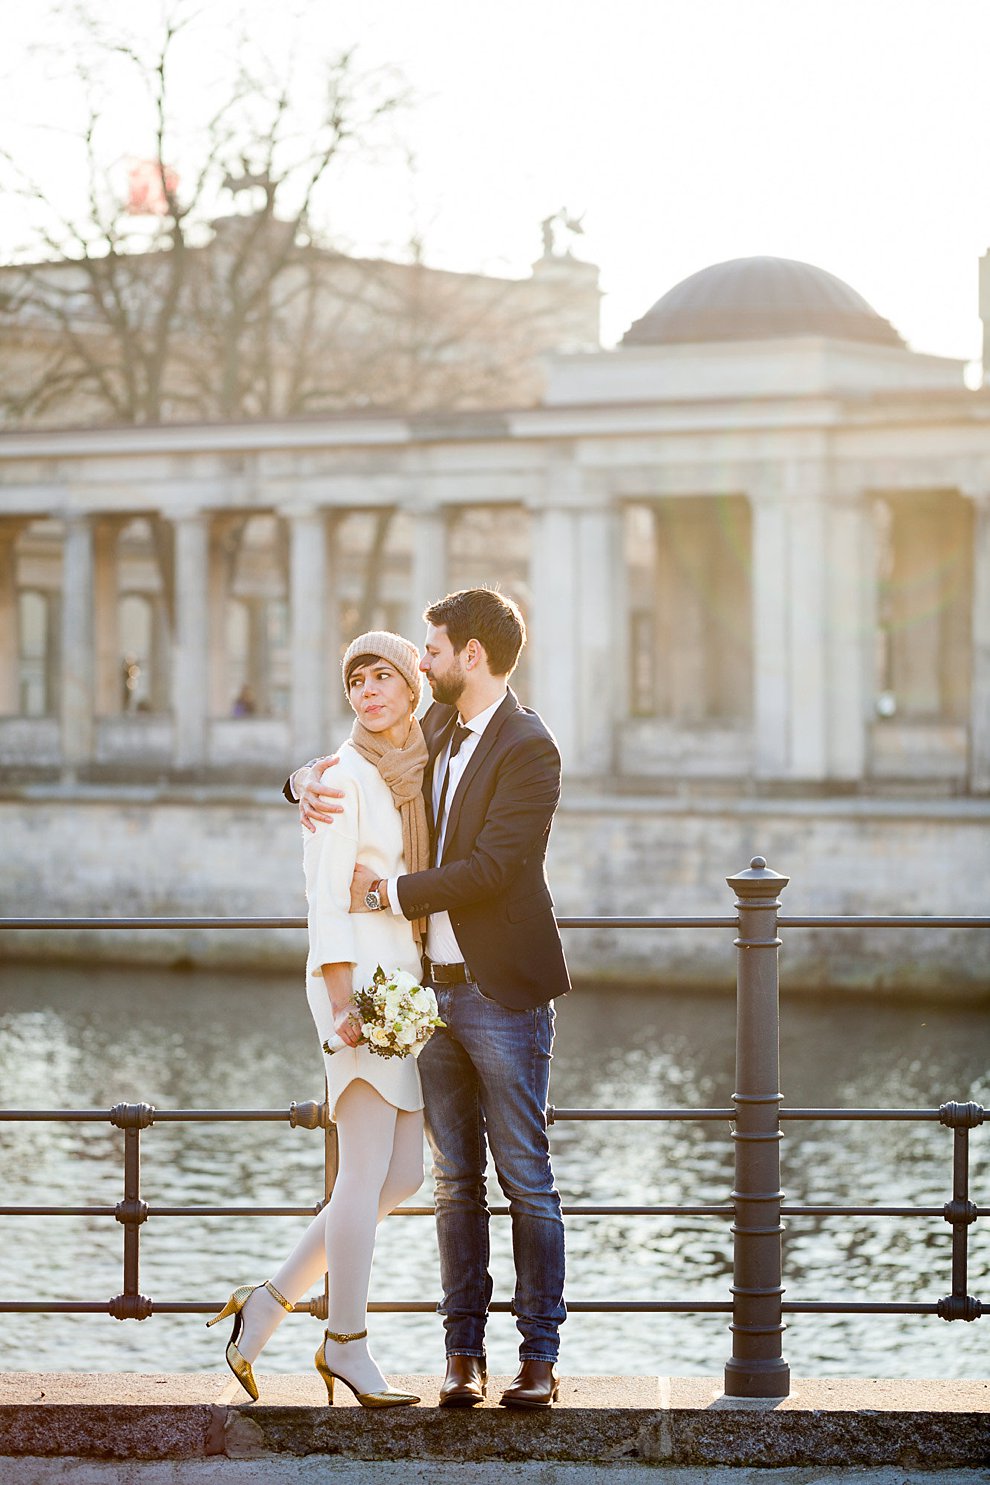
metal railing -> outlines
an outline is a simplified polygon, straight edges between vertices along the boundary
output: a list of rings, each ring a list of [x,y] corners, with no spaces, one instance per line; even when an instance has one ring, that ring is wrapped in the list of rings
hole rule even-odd
[[[778,930],[805,928],[990,928],[990,917],[781,916],[778,894],[789,881],[756,856],[748,869],[726,879],[736,896],[734,917],[561,917],[560,928],[735,929],[737,989],[736,1084],[731,1107],[710,1109],[548,1109],[550,1125],[570,1121],[720,1121],[734,1124],[734,1188],[727,1203],[694,1205],[563,1205],[564,1216],[707,1216],[732,1219],[733,1283],[727,1300],[567,1301],[570,1312],[731,1313],[732,1353],[725,1366],[724,1385],[728,1396],[778,1398],[789,1392],[789,1369],[781,1351],[786,1314],[934,1315],[948,1321],[974,1321],[983,1314],[982,1302],[968,1293],[968,1237],[981,1212],[969,1193],[969,1131],[985,1122],[981,1104],[951,1100],[934,1109],[780,1108]],[[110,1216],[123,1226],[123,1289],[109,1301],[0,1301],[0,1313],[106,1313],[118,1319],[145,1319],[155,1313],[208,1313],[218,1307],[215,1301],[155,1301],[140,1291],[140,1234],[145,1221],[169,1218],[312,1215],[323,1206],[150,1206],[141,1197],[141,1134],[156,1124],[190,1122],[280,1122],[324,1132],[324,1202],[330,1197],[336,1173],[336,1137],[325,1103],[302,1102],[283,1110],[158,1110],[146,1104],[119,1104],[109,1110],[0,1110],[0,1122],[107,1122],[124,1133],[124,1194],[116,1206],[0,1206],[0,1216]],[[953,1130],[952,1197],[941,1206],[787,1206],[780,1185],[781,1122],[805,1120],[935,1122]],[[951,1292],[938,1300],[894,1303],[783,1300],[781,1241],[782,1218],[854,1217],[940,1218],[952,1227]],[[0,929],[305,928],[305,917],[233,918],[0,918]],[[434,1312],[433,1301],[395,1301],[370,1305],[377,1312]],[[327,1292],[320,1298],[295,1305],[296,1311],[326,1318]],[[392,1216],[433,1216],[433,1207],[403,1205]],[[495,1302],[492,1311],[510,1311],[508,1302]]]

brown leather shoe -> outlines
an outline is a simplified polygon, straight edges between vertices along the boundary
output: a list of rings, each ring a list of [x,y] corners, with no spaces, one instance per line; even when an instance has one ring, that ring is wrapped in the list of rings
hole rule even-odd
[[[548,1407],[558,1399],[559,1381],[553,1363],[536,1360],[521,1361],[519,1372],[510,1385],[503,1393],[500,1401],[501,1405],[509,1407],[536,1408]]]
[[[452,1355],[447,1357],[446,1374],[439,1393],[439,1407],[473,1407],[483,1402],[486,1396],[487,1372],[485,1361],[481,1358],[468,1355]]]

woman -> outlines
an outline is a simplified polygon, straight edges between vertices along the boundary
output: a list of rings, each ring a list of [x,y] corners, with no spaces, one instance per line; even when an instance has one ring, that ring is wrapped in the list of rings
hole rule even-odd
[[[284,1316],[326,1271],[330,1278],[328,1328],[315,1360],[332,1404],[334,1378],[346,1383],[363,1406],[394,1406],[419,1402],[416,1396],[391,1390],[367,1346],[366,1309],[377,1222],[421,1185],[423,1177],[423,1103],[415,1057],[384,1059],[360,1044],[360,1024],[354,1013],[353,992],[369,984],[376,967],[405,970],[420,979],[423,924],[413,924],[390,912],[349,914],[351,875],[358,860],[384,878],[429,866],[429,839],[422,784],[428,749],[414,714],[422,691],[417,648],[397,634],[377,630],[357,637],[348,648],[341,666],[345,691],[356,716],[350,739],[341,746],[334,781],[343,792],[342,813],[304,837],[309,939],[307,997],[320,1039],[340,1048],[325,1055],[331,1117],[338,1127],[339,1168],[332,1196],[283,1265],[265,1284],[238,1288],[210,1325],[233,1313],[234,1326],[226,1354],[229,1366],[255,1401],[258,1395],[251,1365]]]

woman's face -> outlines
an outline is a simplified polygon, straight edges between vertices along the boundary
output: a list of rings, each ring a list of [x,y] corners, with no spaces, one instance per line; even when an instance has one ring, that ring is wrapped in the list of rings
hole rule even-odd
[[[354,668],[348,677],[347,692],[350,705],[365,728],[374,733],[387,733],[395,729],[406,730],[414,708],[413,698],[408,683],[394,667],[384,660],[375,660]]]

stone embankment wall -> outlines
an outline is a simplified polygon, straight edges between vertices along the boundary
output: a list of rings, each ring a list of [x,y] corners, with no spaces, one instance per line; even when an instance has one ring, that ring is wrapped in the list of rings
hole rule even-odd
[[[782,911],[791,915],[834,914],[990,915],[990,803],[955,799],[922,804],[890,800],[745,800],[710,804],[654,798],[593,796],[572,785],[554,827],[549,865],[559,915],[732,915],[733,895],[723,878],[744,868],[757,852],[792,881],[782,895]],[[0,912],[4,916],[265,916],[305,914],[298,819],[276,793],[119,788],[115,791],[23,791],[0,800]],[[846,989],[985,998],[990,990],[990,930],[785,930],[780,973],[786,989]],[[301,930],[178,931],[0,931],[0,957],[97,957],[260,969],[299,966],[305,950]],[[735,971],[732,930],[569,930],[564,934],[569,960],[578,977],[698,986],[731,983]]]

